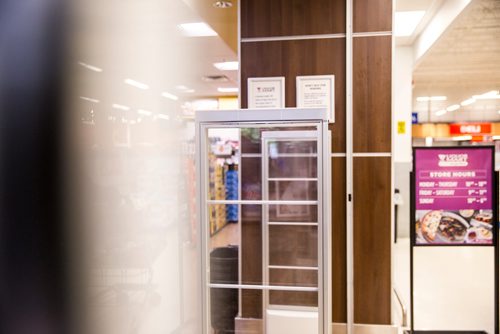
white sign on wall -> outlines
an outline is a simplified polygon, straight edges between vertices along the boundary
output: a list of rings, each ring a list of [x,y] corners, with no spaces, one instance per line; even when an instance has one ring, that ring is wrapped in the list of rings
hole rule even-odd
[[[329,120],[332,124],[335,120],[334,113],[334,75],[317,75],[313,76],[296,76],[296,98],[297,107],[302,108],[311,108],[326,107],[329,111]]]
[[[285,86],[285,77],[262,77],[260,78],[248,78],[248,108],[253,109],[266,109],[285,108],[285,96],[284,92]]]

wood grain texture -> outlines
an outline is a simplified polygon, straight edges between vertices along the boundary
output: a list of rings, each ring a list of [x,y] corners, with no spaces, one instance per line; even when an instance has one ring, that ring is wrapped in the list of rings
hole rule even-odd
[[[243,0],[241,3],[241,38],[256,37],[287,36],[304,35],[345,33],[346,20],[345,22],[346,13],[345,0]]]
[[[367,32],[388,31],[392,31],[392,0],[353,0],[353,32]]]
[[[365,37],[355,38],[353,44],[353,138],[354,152],[391,152],[391,60],[392,44],[390,36],[378,36],[376,37]]]
[[[252,206],[244,205],[242,208],[242,219],[241,232],[244,237],[241,241],[242,263],[242,275],[241,279],[243,284],[262,284],[262,238],[261,215],[261,208]],[[247,318],[262,318],[262,292],[257,290],[247,290],[242,292],[242,317]]]
[[[331,74],[335,75],[335,124],[329,125],[332,132],[332,152],[345,152],[345,72],[345,39],[341,38],[331,39],[284,41],[241,43],[241,99],[243,108],[247,108],[247,78],[252,77],[262,77],[285,76],[285,107],[296,107],[296,76],[307,75],[324,75]]]
[[[332,301],[333,306],[332,321],[338,323],[347,323],[347,293],[346,289],[347,285],[346,268],[347,268],[346,257],[346,159],[341,157],[340,158],[334,157],[331,162],[332,170],[332,181],[331,200],[332,210],[331,212],[332,220]]]
[[[391,181],[391,157],[354,157],[354,195],[353,199],[354,211],[354,322],[362,324],[391,324],[391,318]]]

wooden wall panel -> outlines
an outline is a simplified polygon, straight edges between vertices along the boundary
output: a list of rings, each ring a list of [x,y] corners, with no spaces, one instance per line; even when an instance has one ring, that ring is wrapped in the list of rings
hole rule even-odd
[[[285,76],[285,100],[286,107],[296,107],[296,88],[295,81],[297,75],[314,75],[335,74],[335,124],[329,125],[332,132],[332,152],[345,152],[345,44],[345,38],[336,38],[334,39],[300,40],[246,43],[242,43],[241,48],[241,94],[242,108],[247,108],[247,78],[252,77],[262,77]]]
[[[353,128],[354,152],[391,152],[391,57],[392,47],[391,36],[378,36],[376,37],[362,37],[354,38],[353,47]]]
[[[391,157],[354,157],[354,180],[354,287],[355,291],[354,298],[355,313],[354,318],[355,323],[368,324],[391,324],[391,318],[391,181]]]
[[[353,32],[367,32],[392,31],[392,0],[353,0]]]
[[[334,157],[331,162],[332,170],[332,192],[331,194],[332,206],[332,296],[333,311],[332,318],[333,322],[339,323],[343,323],[347,322],[347,281],[346,272],[347,268],[346,259],[346,159],[342,157]]]
[[[241,2],[241,38],[258,37],[285,36],[345,33],[345,15],[346,9],[344,0],[250,0]]]

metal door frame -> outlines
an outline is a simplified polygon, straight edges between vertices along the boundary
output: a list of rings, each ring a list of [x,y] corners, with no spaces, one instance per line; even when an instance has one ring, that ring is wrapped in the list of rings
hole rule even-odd
[[[211,287],[242,289],[297,291],[307,291],[309,289],[290,287],[241,284],[241,274],[239,284],[209,284],[209,270],[207,222],[207,209],[209,204],[255,204],[274,204],[273,201],[253,201],[245,200],[219,201],[207,199],[208,182],[207,153],[207,132],[209,128],[228,128],[293,127],[316,126],[318,133],[318,169],[322,173],[318,173],[318,224],[318,243],[318,287],[309,291],[318,291],[318,332],[322,334],[331,333],[331,228],[330,199],[331,181],[330,136],[328,128],[328,117],[326,108],[319,108],[303,109],[292,108],[288,109],[262,110],[206,111],[197,112],[196,123],[197,200],[199,227],[199,265],[201,281],[201,303],[199,311],[201,315],[203,333],[209,333],[210,325],[210,312],[209,293]],[[286,204],[286,201],[279,201],[280,204]]]

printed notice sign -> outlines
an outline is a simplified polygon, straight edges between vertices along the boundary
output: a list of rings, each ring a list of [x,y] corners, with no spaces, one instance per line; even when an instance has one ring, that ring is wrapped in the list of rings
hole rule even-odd
[[[285,84],[285,77],[263,77],[261,78],[248,78],[248,108],[253,109],[268,109],[285,108],[285,98],[284,94]]]
[[[334,75],[320,75],[316,76],[298,76],[296,79],[297,107],[302,108],[309,108],[326,107],[329,111],[329,121],[333,123],[334,121]]]
[[[481,148],[416,148],[414,156],[416,225],[415,245],[446,245],[450,244],[465,245],[484,244],[493,245],[494,207],[493,197],[494,189],[493,165],[494,151],[489,147]]]

